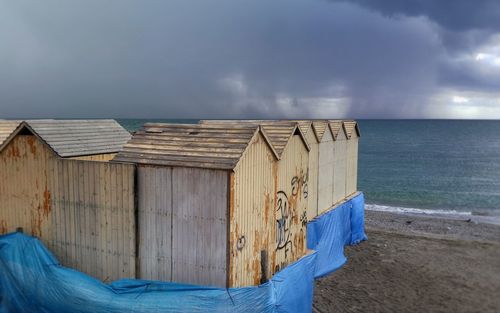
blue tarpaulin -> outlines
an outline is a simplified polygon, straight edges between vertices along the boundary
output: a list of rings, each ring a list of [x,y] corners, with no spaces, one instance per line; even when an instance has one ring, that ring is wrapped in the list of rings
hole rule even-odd
[[[317,251],[307,255],[274,275],[270,281],[259,286],[227,289],[171,283],[128,279],[106,284],[77,271],[61,266],[53,255],[38,239],[19,233],[13,233],[0,236],[0,312],[173,312],[311,312],[312,305],[314,278],[324,275],[341,266],[345,261],[343,246],[365,240],[363,215],[364,209],[364,197],[360,195],[310,222],[307,229],[308,235],[308,247]]]
[[[340,268],[347,260],[344,254],[344,246],[358,243],[367,239],[364,229],[364,195],[361,193],[352,199],[341,204],[333,210],[327,212],[308,223],[307,228],[307,241],[308,249],[317,251],[315,278],[324,276]]]

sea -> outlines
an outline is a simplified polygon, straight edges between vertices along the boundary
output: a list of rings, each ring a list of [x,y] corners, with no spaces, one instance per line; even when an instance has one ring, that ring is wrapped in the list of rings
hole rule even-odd
[[[457,217],[477,216],[483,219],[491,219],[500,224],[500,121],[458,120],[358,120],[361,134],[359,149],[358,180],[358,189],[364,192],[368,210],[374,210],[415,214],[446,215]],[[153,120],[119,119],[119,123],[131,131],[139,129],[144,122],[153,122],[197,123],[197,120]]]

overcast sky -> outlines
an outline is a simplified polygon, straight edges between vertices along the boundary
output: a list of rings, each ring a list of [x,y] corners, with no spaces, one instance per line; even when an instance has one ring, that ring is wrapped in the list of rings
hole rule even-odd
[[[0,118],[73,117],[158,118],[494,118],[500,118],[500,0],[355,0],[349,1],[305,0],[76,0],[0,0]]]

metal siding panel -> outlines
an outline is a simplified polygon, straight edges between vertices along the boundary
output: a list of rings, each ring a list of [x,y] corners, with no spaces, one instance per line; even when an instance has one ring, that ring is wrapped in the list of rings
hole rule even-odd
[[[314,133],[312,129],[308,131],[306,136],[309,142],[311,148],[309,152],[309,162],[308,171],[306,176],[307,184],[307,200],[308,204],[307,209],[307,216],[308,220],[312,220],[314,218],[318,215],[318,186],[319,164],[319,145],[317,141]]]
[[[277,228],[276,233],[276,260],[274,272],[276,272],[303,256],[306,251],[307,200],[304,196],[304,192],[303,187],[304,177],[307,172],[309,155],[299,136],[293,135],[283,153],[282,158],[278,163],[278,178],[277,199],[275,211],[276,215],[276,220],[280,222],[281,226],[276,225]],[[280,207],[280,198],[282,201]],[[288,209],[288,215],[287,213],[286,206]]]
[[[319,144],[318,179],[318,210],[320,214],[332,207],[333,203],[334,185],[334,142],[330,131],[325,131],[321,141]]]
[[[347,162],[346,185],[346,197],[349,196],[357,191],[357,175],[358,153],[358,144],[359,138],[354,130],[351,137],[347,142]]]
[[[269,279],[273,273],[273,266],[272,261],[275,249],[273,233],[275,228],[274,207],[275,182],[274,178],[277,177],[276,161],[263,136],[259,134],[251,144],[235,170],[234,174],[231,199],[229,243],[230,247],[229,254],[230,261],[229,278],[229,287],[235,287],[259,284],[262,276],[261,259],[261,251],[266,251],[268,260],[265,276]]]
[[[226,237],[227,189],[227,172],[223,171],[188,168],[173,168],[172,173],[173,191],[173,240],[172,244],[174,253],[172,266],[173,268],[172,281],[226,287]],[[208,241],[207,238],[218,238],[218,240]]]
[[[171,242],[172,234],[172,172],[171,168],[163,167],[148,167],[138,166],[139,202],[139,236],[140,240],[139,247],[139,263],[140,267],[139,278],[169,281],[172,279],[171,269],[172,265],[172,246]]]
[[[117,219],[113,221],[101,219],[100,212],[109,212],[110,204],[106,202],[111,196],[118,200],[126,193],[116,179],[115,186],[110,186],[110,180],[101,177],[103,173],[109,175],[109,171],[103,170],[104,163],[59,159],[41,142],[33,136],[17,135],[0,154],[0,231],[4,232],[2,225],[6,224],[5,231],[13,231],[18,227],[23,227],[24,232],[37,236],[51,249],[63,265],[74,268],[101,279],[115,279],[135,276],[126,262],[120,259],[127,253],[119,242],[118,235],[112,241],[100,240],[107,231],[112,228],[118,230],[131,226],[123,224],[123,218],[117,215],[133,213],[133,207],[129,208],[123,203],[113,203]],[[125,164],[114,164],[114,174],[120,180],[133,181],[133,165]],[[106,258],[112,259],[111,264],[118,270],[110,275],[111,266],[102,266]],[[115,247],[110,252],[110,246]]]
[[[334,147],[335,151],[334,156],[334,191],[333,202],[337,203],[345,198],[346,194],[346,186],[347,164],[347,139],[345,136],[344,132],[340,131],[338,136],[335,142]]]

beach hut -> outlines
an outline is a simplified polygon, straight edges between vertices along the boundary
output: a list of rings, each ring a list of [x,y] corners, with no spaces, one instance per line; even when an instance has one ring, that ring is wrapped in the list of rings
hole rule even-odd
[[[134,275],[135,261],[135,246],[130,245],[130,234],[134,234],[134,186],[134,167],[130,165],[83,161],[73,158],[95,156],[100,160],[108,159],[110,155],[119,151],[130,135],[114,121],[106,120],[89,121],[81,120],[71,121],[0,121],[0,234],[20,230],[26,233],[39,237],[56,255],[65,266],[70,266],[101,279],[116,279]]]
[[[115,157],[114,161],[137,163],[138,231],[138,266],[137,276],[141,278],[225,287],[259,283],[261,279],[272,273],[269,264],[261,264],[266,256],[272,257],[273,222],[273,165],[277,156],[266,135],[256,126],[246,125],[240,127],[180,124],[153,124],[145,124],[143,130],[136,132],[123,151]]]
[[[342,120],[330,120],[329,124],[332,134],[334,141],[333,146],[334,156],[333,154],[334,159],[332,200],[332,204],[338,203],[346,198],[347,167],[347,136],[344,125]]]
[[[198,124],[146,124],[114,159],[114,161],[137,163],[138,170],[138,277],[143,278],[227,287],[256,285],[269,279],[278,270],[303,256],[306,250],[304,217],[306,205],[303,196],[303,176],[307,169],[307,149],[296,123],[283,124],[279,127],[266,127],[253,123],[225,122],[202,122]],[[280,166],[278,159],[285,160]]]
[[[356,121],[348,120],[350,121],[343,121],[343,125],[345,130],[347,140],[346,159],[347,163],[346,168],[346,185],[345,196],[347,197],[351,195],[357,191],[357,179],[358,157],[358,145],[360,134],[358,125]]]
[[[317,120],[313,122],[313,127],[319,142],[318,169],[318,196],[317,200],[318,204],[318,214],[320,214],[331,208],[334,203],[333,197],[334,183],[334,142],[331,130],[327,121],[321,120]]]
[[[309,155],[310,147],[297,122],[291,121],[263,121],[259,123],[268,135],[278,154],[277,171],[277,186],[275,196],[276,228],[276,256],[274,262],[274,273],[278,271],[303,256],[306,252],[306,228],[308,220],[308,185]]]
[[[319,145],[320,141],[314,128],[312,120],[298,120],[297,122],[308,143],[310,148],[308,160],[309,160],[308,171],[306,177],[305,176],[304,188],[306,192],[305,196],[307,197],[307,219],[310,221],[318,215],[318,193],[319,151]]]

